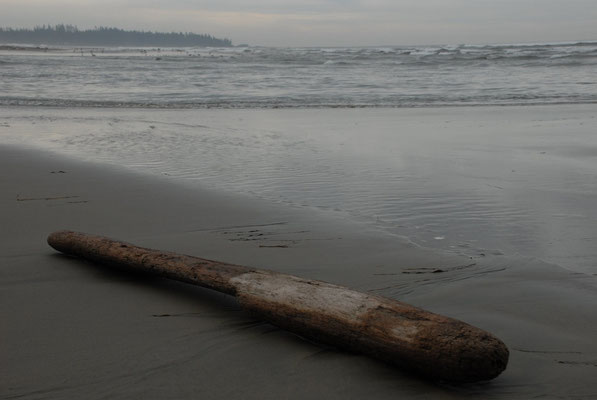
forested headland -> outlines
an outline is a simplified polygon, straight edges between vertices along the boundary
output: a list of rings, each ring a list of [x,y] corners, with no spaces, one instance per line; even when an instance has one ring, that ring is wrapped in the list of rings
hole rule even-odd
[[[42,45],[103,46],[154,46],[158,47],[197,46],[227,47],[233,45],[229,39],[221,39],[205,34],[174,32],[169,33],[145,31],[131,31],[110,27],[97,27],[93,29],[79,30],[76,26],[60,24],[55,26],[39,26],[32,29],[20,28],[0,28],[0,43]]]

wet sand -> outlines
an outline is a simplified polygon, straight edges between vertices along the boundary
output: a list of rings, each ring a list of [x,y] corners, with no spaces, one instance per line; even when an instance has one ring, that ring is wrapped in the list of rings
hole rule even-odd
[[[405,236],[419,245],[472,256],[503,254],[535,257],[577,272],[594,273],[597,259],[597,180],[597,137],[594,133],[597,104],[521,107],[459,107],[408,109],[316,109],[167,110],[96,108],[0,107],[0,133],[2,143],[29,146],[71,156],[80,160],[111,164],[193,185],[240,193],[302,208],[315,208],[373,225],[393,234]]]
[[[55,154],[5,146],[0,148],[0,211],[2,228],[0,331],[0,350],[3,360],[0,378],[1,398],[157,398],[161,399],[282,398],[394,399],[399,398],[597,398],[597,342],[597,279],[595,275],[576,273],[537,260],[506,256],[470,258],[418,247],[404,239],[313,210],[294,208],[236,195],[195,188],[109,166],[79,162]],[[499,336],[511,349],[508,369],[492,382],[455,387],[429,382],[365,357],[317,345],[269,325],[252,319],[239,308],[233,298],[204,289],[162,279],[115,272],[55,253],[45,242],[46,235],[62,228],[104,235],[141,245],[319,279],[398,299],[475,325]]]

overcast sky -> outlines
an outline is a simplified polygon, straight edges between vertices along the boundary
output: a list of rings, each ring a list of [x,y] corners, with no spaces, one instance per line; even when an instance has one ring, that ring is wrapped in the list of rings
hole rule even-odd
[[[76,25],[82,29],[97,26],[111,26],[127,29],[205,33],[231,39],[234,44],[248,43],[254,45],[279,46],[340,46],[429,44],[552,42],[586,40],[597,40],[597,0],[126,0],[0,0],[0,27],[32,27],[36,25],[65,23]]]

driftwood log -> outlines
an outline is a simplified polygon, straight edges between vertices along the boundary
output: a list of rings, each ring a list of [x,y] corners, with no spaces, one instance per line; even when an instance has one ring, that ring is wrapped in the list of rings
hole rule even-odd
[[[460,321],[433,313],[387,298],[363,293],[320,281],[304,279],[271,271],[223,263],[186,255],[143,248],[102,237],[69,231],[61,231],[50,234],[47,242],[58,251],[96,262],[113,266],[146,271],[165,277],[205,287],[236,296],[242,306],[261,319],[310,339],[371,356],[433,379],[451,382],[470,382],[493,379],[506,368],[509,352],[504,343],[489,333]]]

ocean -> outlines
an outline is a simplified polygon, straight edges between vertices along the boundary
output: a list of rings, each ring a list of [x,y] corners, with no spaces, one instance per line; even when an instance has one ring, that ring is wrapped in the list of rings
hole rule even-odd
[[[3,48],[0,52],[0,143],[32,146],[87,160],[121,166],[190,184],[204,186],[352,219],[391,235],[402,235],[418,245],[476,257],[499,257],[506,254],[537,258],[583,273],[597,274],[597,134],[597,42],[576,43],[468,46],[396,46],[357,48],[273,48],[251,47],[215,48]]]
[[[171,108],[266,108],[325,107],[403,107],[597,103],[597,42],[578,43],[510,45],[341,48],[266,48],[256,47],[208,48],[84,48],[67,48],[30,51],[3,51],[0,60],[1,81],[0,105]]]

